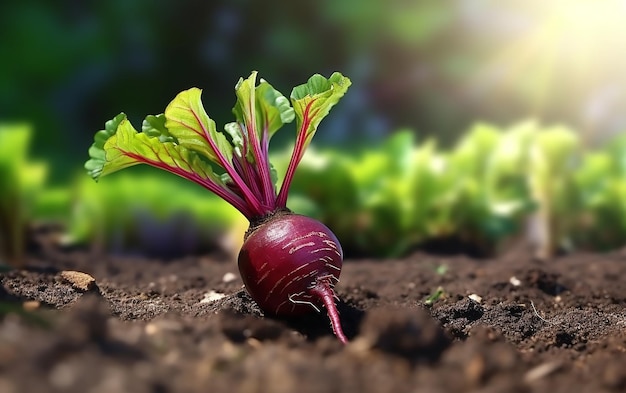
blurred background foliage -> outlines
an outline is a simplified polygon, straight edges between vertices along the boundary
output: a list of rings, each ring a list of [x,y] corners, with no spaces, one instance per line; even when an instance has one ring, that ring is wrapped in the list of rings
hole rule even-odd
[[[84,183],[82,165],[95,131],[123,109],[135,125],[147,114],[159,114],[177,92],[195,85],[204,89],[203,101],[210,115],[221,125],[231,120],[234,81],[255,69],[284,94],[316,72],[328,75],[337,69],[352,79],[353,87],[316,136],[315,147],[299,171],[291,204],[331,222],[337,231],[354,233],[350,248],[383,249],[385,253],[398,254],[429,234],[449,234],[465,227],[462,238],[480,236],[475,242],[483,245],[522,224],[518,215],[533,210],[545,224],[576,204],[559,196],[578,184],[590,185],[578,195],[597,212],[583,219],[585,225],[616,217],[614,208],[624,205],[624,182],[610,180],[623,169],[623,144],[615,142],[626,127],[626,68],[624,23],[626,4],[620,0],[591,1],[489,0],[421,1],[415,0],[269,1],[234,0],[158,2],[148,1],[25,1],[0,3],[0,121],[28,122],[34,131],[30,144],[33,160],[47,161],[47,188],[30,212],[46,216],[75,217],[65,201],[85,196],[92,206],[79,205],[95,219],[95,200],[115,188],[124,201],[133,199],[133,194],[123,191],[129,180],[112,178],[93,191]],[[180,210],[179,204],[167,202],[159,190],[181,189],[180,205],[193,206],[193,186],[182,186],[175,181],[158,186],[146,185],[140,197],[160,211]],[[286,129],[276,137],[275,156],[278,161],[294,135]],[[566,243],[568,224],[560,221],[547,249]],[[562,132],[518,122],[531,117],[543,124],[563,124]],[[552,182],[576,161],[576,177]],[[85,224],[74,224],[74,237],[87,236]],[[577,235],[578,243],[594,243],[596,234]],[[621,231],[602,239],[608,245],[621,241]],[[516,165],[535,169],[520,179]],[[194,217],[210,217],[212,213],[191,208]],[[394,226],[392,231],[380,231],[371,224]],[[359,209],[347,213],[339,202]],[[153,172],[137,170],[135,179]],[[503,211],[518,218],[501,219]],[[215,201],[204,194],[197,199]],[[459,211],[440,208],[455,205]],[[477,218],[492,212],[491,219]],[[502,170],[490,162],[502,162]],[[397,129],[412,130],[395,135]],[[546,232],[538,225],[534,233]],[[546,201],[538,210],[537,201]]]
[[[41,191],[46,177],[47,167],[44,163],[34,162],[29,158],[29,149],[32,137],[32,131],[26,124],[0,124],[0,260],[5,259],[13,265],[22,265],[27,239],[26,226],[33,216],[32,208],[35,204],[38,195]]]
[[[434,139],[416,140],[414,133],[407,130],[396,132],[375,149],[365,147],[349,153],[338,147],[312,148],[305,154],[292,184],[288,205],[294,212],[315,217],[328,225],[339,238],[348,256],[398,257],[419,248],[446,253],[467,253],[477,256],[497,255],[516,245],[521,245],[540,259],[549,259],[558,253],[580,250],[607,250],[623,246],[626,236],[626,135],[619,136],[593,149],[584,146],[579,134],[563,126],[545,127],[534,121],[526,121],[502,129],[488,123],[477,122],[451,147],[440,147]],[[43,186],[47,165],[33,162],[28,158],[29,129],[0,127],[0,142],[19,137],[19,141],[0,145],[14,149],[1,155],[0,167],[6,175],[0,183],[0,212],[3,217],[0,240],[5,256],[17,254],[25,247],[25,235],[36,222],[61,223],[63,230],[55,241],[57,245],[84,245],[97,252],[139,253],[166,258],[219,250],[235,256],[241,245],[248,222],[234,208],[197,185],[149,167],[135,167],[97,183],[82,173],[64,187]],[[286,171],[291,154],[290,148],[270,154],[280,180]],[[7,258],[14,265],[16,258]]]
[[[420,135],[434,135],[441,143],[450,144],[478,118],[503,126],[523,118],[536,117],[547,123],[564,123],[594,141],[626,129],[626,80],[624,76],[626,43],[623,24],[626,6],[621,0],[590,1],[490,0],[424,1],[413,0],[271,1],[235,0],[156,2],[146,0],[74,1],[63,0],[52,2],[28,0],[0,4],[0,120],[30,122],[36,132],[34,154],[54,158],[51,180],[65,179],[85,158],[84,149],[103,122],[124,109],[136,124],[148,113],[159,113],[179,91],[194,85],[205,89],[205,106],[220,125],[231,119],[233,81],[255,69],[284,93],[316,72],[327,74],[339,70],[355,82],[348,96],[326,125],[317,142],[352,144],[356,141],[375,141],[398,128],[409,127]]]

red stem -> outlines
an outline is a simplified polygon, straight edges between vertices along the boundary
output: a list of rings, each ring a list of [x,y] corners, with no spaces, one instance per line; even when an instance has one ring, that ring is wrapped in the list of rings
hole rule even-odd
[[[214,140],[210,137],[209,133],[204,124],[197,114],[192,109],[191,112],[200,126],[202,132],[201,134],[208,143],[215,154],[219,163],[219,165],[223,167],[230,177],[231,179],[241,192],[242,196],[252,211],[252,216],[245,216],[249,218],[257,216],[261,216],[267,213],[258,199],[246,184],[231,164],[226,159],[216,145]]]
[[[268,129],[269,125],[267,119],[267,113],[265,116],[266,120],[259,145],[259,157],[263,160],[260,164],[261,174],[265,192],[265,200],[267,205],[272,208],[275,203],[276,193],[273,182],[272,182],[268,151],[269,141]]]
[[[195,173],[186,171],[179,167],[173,167],[164,163],[164,162],[147,159],[143,156],[130,152],[118,149],[121,153],[138,161],[146,164],[169,172],[196,183],[211,191],[224,200],[229,203],[242,213],[246,217],[252,217],[253,213],[251,212],[248,204],[239,196],[228,189],[226,189],[209,179],[202,177]]]
[[[250,186],[253,193],[258,196],[262,195],[260,192],[258,181],[256,179],[256,172],[255,168],[248,164],[246,156],[248,149],[248,138],[243,138],[242,152],[243,156],[235,155],[233,159],[233,164],[236,170],[239,174],[243,176],[245,182]],[[240,128],[242,135],[246,134],[245,133],[242,124],[237,124]]]
[[[339,314],[335,302],[335,294],[328,280],[324,279],[317,282],[317,284],[309,290],[311,294],[321,300],[324,304],[328,314],[334,334],[343,344],[348,344],[348,340],[343,331],[341,326]]]
[[[261,140],[259,140],[256,128],[256,123],[255,102],[250,103],[249,124],[246,125],[246,129],[248,134],[248,139],[250,142],[257,167],[257,172],[259,175],[261,183],[262,194],[261,199],[266,207],[271,211],[275,196],[269,170],[269,164],[267,156],[263,154],[264,150],[261,146]],[[267,125],[264,125],[262,139],[265,140],[265,134],[267,134]],[[245,164],[250,165],[247,161],[244,156]],[[265,118],[268,116],[265,113]]]
[[[254,168],[247,164],[246,158],[244,157],[235,156],[233,159],[233,164],[235,171],[241,175],[244,181],[250,188],[253,193],[258,196],[262,194],[261,193],[257,179],[256,172]]]
[[[276,204],[275,208],[285,208],[286,206],[289,188],[296,170],[297,166],[302,158],[307,137],[306,133],[310,125],[311,120],[309,112],[311,105],[314,101],[311,101],[306,108],[303,115],[303,121],[298,132],[292,155],[289,164],[285,177],[276,200]]]

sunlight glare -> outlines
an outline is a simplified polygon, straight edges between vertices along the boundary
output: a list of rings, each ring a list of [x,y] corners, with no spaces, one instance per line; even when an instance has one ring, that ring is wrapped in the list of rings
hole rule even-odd
[[[542,109],[549,100],[563,100],[580,103],[580,107],[604,87],[617,85],[626,90],[626,0],[554,0],[549,1],[528,1],[516,2],[511,14],[523,17],[525,24],[511,37],[507,37],[485,62],[474,83],[491,85],[493,94],[514,92],[531,98],[533,114],[541,114]]]

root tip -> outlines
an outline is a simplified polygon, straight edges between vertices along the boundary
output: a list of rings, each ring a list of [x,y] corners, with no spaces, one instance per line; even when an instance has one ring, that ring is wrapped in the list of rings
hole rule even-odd
[[[338,311],[335,302],[335,298],[336,296],[328,281],[324,280],[319,282],[315,287],[311,289],[311,293],[318,297],[323,302],[330,320],[333,332],[339,341],[343,344],[348,344],[348,340],[343,331]]]

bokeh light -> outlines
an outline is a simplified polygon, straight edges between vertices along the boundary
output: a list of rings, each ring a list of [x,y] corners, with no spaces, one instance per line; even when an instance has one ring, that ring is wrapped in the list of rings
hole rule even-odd
[[[623,128],[625,119],[618,108],[623,109],[626,104],[626,60],[621,54],[626,52],[626,2],[620,0],[594,1],[524,1],[503,7],[504,26],[485,26],[485,33],[502,34],[506,37],[492,54],[484,59],[484,63],[473,81],[475,88],[490,89],[498,97],[522,96],[527,98],[528,115],[541,116],[559,104],[564,118],[571,118],[588,132],[616,132]]]

